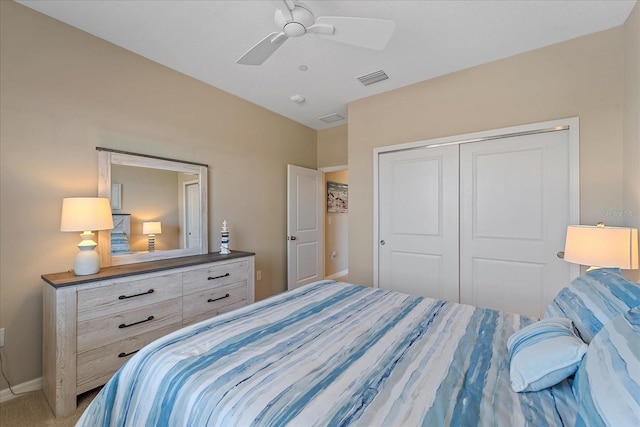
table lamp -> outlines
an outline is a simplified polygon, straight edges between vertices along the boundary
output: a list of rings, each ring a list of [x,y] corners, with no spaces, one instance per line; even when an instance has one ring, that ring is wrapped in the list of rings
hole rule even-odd
[[[143,222],[143,234],[148,235],[148,252],[155,252],[155,234],[161,234],[161,222]]]
[[[618,227],[609,227],[599,222],[597,226],[574,225],[568,227],[567,232],[564,255],[564,260],[573,263],[590,266],[588,270],[597,268],[639,269],[638,244],[638,230],[634,228]]]
[[[76,256],[74,263],[74,273],[78,276],[94,274],[98,273],[100,269],[100,262],[98,253],[94,250],[97,244],[93,239],[94,235],[91,231],[113,229],[114,226],[111,213],[110,200],[106,198],[85,197],[63,198],[60,230],[64,232],[81,232],[81,242],[77,245],[80,251]]]

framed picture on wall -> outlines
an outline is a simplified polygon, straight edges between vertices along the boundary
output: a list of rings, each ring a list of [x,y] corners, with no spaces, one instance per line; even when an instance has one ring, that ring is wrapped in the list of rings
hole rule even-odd
[[[328,181],[327,184],[327,213],[348,213],[348,184],[346,184]]]

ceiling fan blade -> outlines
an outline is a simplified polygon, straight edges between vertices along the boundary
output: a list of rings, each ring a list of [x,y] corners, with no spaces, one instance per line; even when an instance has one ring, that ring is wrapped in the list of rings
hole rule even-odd
[[[295,6],[294,0],[272,0],[271,3],[278,9],[282,11],[284,18],[285,16],[285,21],[293,20],[292,12]]]
[[[236,63],[246,65],[260,65],[276,51],[288,38],[287,34],[274,32],[270,34],[255,45],[237,60]]]
[[[312,32],[318,34],[333,34],[335,30],[334,25],[320,24],[316,22],[314,24],[307,28],[307,32]]]
[[[282,9],[283,7],[289,10],[293,10],[295,5],[295,2],[291,0],[271,0],[271,3],[277,8]]]
[[[395,29],[395,23],[392,21],[375,19],[351,17],[319,17],[316,21],[316,25],[331,25],[335,29],[333,34],[325,34],[317,31],[317,35],[331,40],[351,45],[377,50],[382,50],[388,43]]]

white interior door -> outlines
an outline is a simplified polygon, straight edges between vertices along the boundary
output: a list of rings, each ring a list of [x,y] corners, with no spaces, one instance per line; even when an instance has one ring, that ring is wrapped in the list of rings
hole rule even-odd
[[[322,279],[324,274],[323,255],[323,212],[324,200],[322,172],[292,165],[288,165],[287,174],[287,251],[288,273],[288,290],[293,289],[308,283]]]
[[[192,182],[188,182],[184,184],[185,222],[185,248],[197,248],[201,246],[200,238],[201,234],[200,227],[200,218],[199,185],[197,181]]]
[[[459,302],[458,253],[458,145],[440,147],[384,153],[379,156],[379,239],[378,245],[379,263],[378,287],[418,295]]]
[[[473,305],[541,317],[545,307],[570,278],[570,264],[557,258],[556,253],[563,249],[567,226],[570,222],[569,130],[496,139],[477,143],[462,144],[460,148],[460,276],[461,302]]]

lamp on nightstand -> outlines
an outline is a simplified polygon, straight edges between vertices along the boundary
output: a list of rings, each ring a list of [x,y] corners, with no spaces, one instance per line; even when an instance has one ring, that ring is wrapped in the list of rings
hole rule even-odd
[[[98,253],[94,250],[97,244],[93,239],[94,235],[92,231],[113,229],[114,225],[112,220],[110,202],[109,198],[81,197],[75,198],[63,198],[60,230],[64,232],[83,232],[80,234],[82,241],[77,245],[80,251],[76,256],[74,263],[74,273],[78,276],[94,274],[98,273],[100,269],[100,262]]]
[[[155,234],[161,234],[161,222],[143,222],[143,234],[148,235],[148,252],[155,252]]]
[[[638,230],[634,228],[618,227],[605,227],[602,222],[595,226],[576,225],[568,227],[564,255],[564,260],[573,263],[590,266],[589,270],[597,268],[639,269],[638,244]]]

